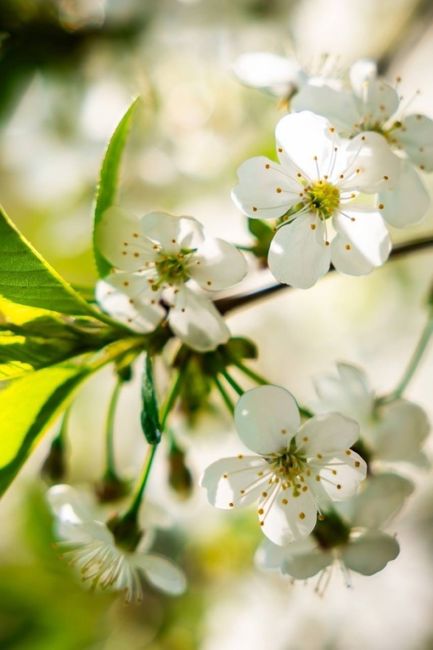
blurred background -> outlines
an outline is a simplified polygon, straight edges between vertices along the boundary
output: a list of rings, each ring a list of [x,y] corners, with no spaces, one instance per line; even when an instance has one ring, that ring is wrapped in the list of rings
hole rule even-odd
[[[215,234],[241,244],[249,241],[246,223],[229,199],[237,167],[249,155],[272,154],[274,126],[281,115],[274,98],[241,86],[231,73],[231,63],[243,52],[264,50],[296,57],[307,67],[325,52],[337,56],[340,67],[363,55],[378,58],[382,72],[391,80],[401,75],[403,94],[409,99],[421,89],[410,108],[433,117],[433,2],[423,0],[121,0],[0,0],[0,181],[2,205],[29,239],[66,278],[79,286],[91,286],[96,276],[90,249],[92,203],[100,161],[110,134],[134,95],[142,95],[144,103],[133,130],[123,170],[122,203],[138,214],[156,209],[194,215]],[[323,599],[314,594],[314,580],[304,585],[258,572],[251,563],[260,535],[253,512],[221,514],[209,506],[198,489],[185,501],[167,486],[167,461],[162,451],[148,490],[149,498],[167,510],[172,527],[160,533],[159,547],[183,564],[191,586],[184,597],[170,600],[149,589],[141,606],[126,606],[116,597],[86,593],[52,550],[50,522],[43,507],[38,472],[50,442],[49,435],[0,504],[0,648],[22,650],[365,650],[425,650],[433,648],[433,554],[433,480],[429,470],[401,469],[417,483],[417,491],[391,528],[401,543],[401,555],[382,572],[370,578],[354,576],[352,589],[347,590],[337,569]],[[364,366],[379,394],[397,384],[425,320],[425,299],[433,278],[431,251],[392,262],[365,279],[329,276],[308,292],[284,291],[264,302],[233,313],[229,321],[233,334],[251,337],[260,347],[257,369],[274,383],[282,383],[307,405],[314,398],[312,377],[333,370],[336,359]],[[82,389],[71,417],[69,482],[91,486],[102,473],[102,429],[112,378],[106,370]],[[172,423],[187,452],[187,461],[196,481],[207,463],[239,448],[230,422],[216,394],[212,407],[191,425],[180,417]],[[137,386],[133,384],[123,393],[117,420],[117,450],[123,475],[135,476],[145,450],[139,426]],[[433,419],[433,348],[409,388],[407,396],[421,404]],[[392,233],[395,242],[433,231],[431,212],[415,230]],[[265,282],[257,272],[252,284]]]

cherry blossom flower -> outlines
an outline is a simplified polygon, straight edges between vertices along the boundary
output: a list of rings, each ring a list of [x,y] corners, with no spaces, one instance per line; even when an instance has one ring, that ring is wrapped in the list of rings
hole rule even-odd
[[[281,282],[300,288],[309,288],[328,271],[331,261],[338,271],[353,275],[364,275],[385,262],[391,249],[391,242],[381,214],[382,203],[366,202],[364,194],[374,194],[397,183],[400,171],[400,162],[392,153],[384,139],[378,133],[368,132],[349,140],[342,140],[328,120],[308,111],[284,116],[275,127],[279,163],[261,156],[245,161],[238,170],[239,183],[233,192],[233,199],[240,209],[251,218],[279,219],[277,230],[269,250],[268,263],[273,276]],[[337,233],[330,243],[329,222]]]
[[[305,580],[321,572],[316,590],[325,589],[331,575],[332,566],[336,564],[340,566],[349,586],[351,570],[364,575],[372,575],[383,569],[388,562],[396,558],[399,552],[399,545],[394,537],[380,530],[400,509],[414,487],[410,481],[396,474],[383,474],[366,479],[362,492],[343,504],[345,511],[342,517],[338,503],[337,510],[331,513],[328,521],[324,518],[309,537],[284,546],[276,545],[266,539],[258,549],[255,559],[257,565],[264,570],[276,570],[295,579]]]
[[[127,601],[141,601],[143,596],[142,578],[145,579],[156,588],[171,595],[179,595],[185,590],[186,584],[184,575],[180,569],[164,557],[148,552],[152,535],[146,534],[140,542],[136,550],[132,551],[118,544],[109,528],[99,514],[79,491],[67,485],[55,485],[48,490],[47,498],[55,516],[56,532],[61,541],[57,544],[64,558],[76,567],[82,580],[91,587],[124,592]]]
[[[389,224],[398,228],[409,226],[420,221],[427,211],[430,204],[429,192],[416,168],[426,172],[433,172],[433,120],[421,114],[411,114],[404,116],[406,110],[398,89],[377,78],[375,66],[370,61],[360,61],[350,69],[351,90],[347,90],[334,88],[326,84],[319,86],[312,84],[305,84],[293,100],[292,108],[299,111],[311,110],[330,119],[343,137],[354,137],[365,131],[373,131],[381,135],[391,149],[403,158],[399,184],[388,191],[383,187],[378,199],[384,206],[381,214]]]
[[[347,416],[353,417],[360,424],[362,441],[371,459],[388,463],[397,462],[408,462],[424,466],[429,464],[422,447],[431,429],[427,415],[419,405],[401,398],[383,403],[377,403],[375,395],[369,384],[368,379],[364,371],[350,364],[337,363],[337,376],[324,376],[316,379],[315,385],[318,398],[313,405],[314,412],[325,413],[333,409]]]
[[[98,245],[104,256],[115,267],[115,271],[98,284],[97,300],[105,311],[137,331],[148,332],[153,330],[166,315],[162,302],[168,307],[167,320],[173,332],[189,346],[200,351],[210,350],[229,340],[230,332],[223,319],[213,304],[210,292],[225,289],[240,281],[247,274],[246,260],[236,247],[222,240],[205,236],[202,225],[192,217],[176,217],[163,213],[150,213],[138,219],[117,208],[111,208],[105,214],[97,232]]]
[[[307,536],[315,527],[318,512],[326,511],[334,500],[344,499],[354,494],[366,473],[366,464],[360,456],[350,449],[358,437],[359,430],[355,421],[335,413],[312,418],[301,426],[299,410],[293,396],[282,387],[267,385],[247,391],[238,401],[235,411],[235,424],[241,440],[256,455],[244,455],[218,460],[207,468],[201,480],[201,485],[206,488],[209,502],[218,508],[229,509],[258,502],[258,518],[264,534],[274,543],[282,545]]]

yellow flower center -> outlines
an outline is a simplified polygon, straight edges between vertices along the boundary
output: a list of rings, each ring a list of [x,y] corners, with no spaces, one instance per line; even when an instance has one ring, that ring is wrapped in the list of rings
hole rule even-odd
[[[305,190],[307,204],[313,213],[317,214],[323,220],[327,219],[333,216],[340,203],[340,192],[338,188],[330,183],[320,180],[308,186]]]
[[[177,253],[168,253],[160,252],[155,263],[155,267],[159,277],[158,285],[153,285],[156,290],[160,286],[165,284],[174,285],[182,284],[189,279],[188,264],[188,252],[181,252]]]

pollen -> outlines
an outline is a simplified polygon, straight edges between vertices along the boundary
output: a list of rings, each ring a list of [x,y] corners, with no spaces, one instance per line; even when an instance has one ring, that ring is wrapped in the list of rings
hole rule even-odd
[[[287,498],[283,498],[281,501],[281,502],[283,505],[287,505],[289,502]]]
[[[305,514],[304,512],[300,512],[299,515],[299,517],[301,520],[305,519]]]
[[[349,251],[351,250],[351,246],[350,244],[346,244],[345,247],[346,250]]]

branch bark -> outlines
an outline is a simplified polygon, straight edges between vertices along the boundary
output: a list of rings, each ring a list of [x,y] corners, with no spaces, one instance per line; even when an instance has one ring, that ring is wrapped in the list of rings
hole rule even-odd
[[[283,284],[275,283],[268,286],[246,293],[226,297],[215,301],[215,305],[222,315],[239,308],[246,306],[275,294],[283,290],[288,290],[293,288]],[[433,236],[429,236],[412,240],[412,241],[400,244],[395,246],[390,255],[390,259],[394,260],[416,252],[422,251],[433,247]],[[330,271],[336,271],[332,266]]]

